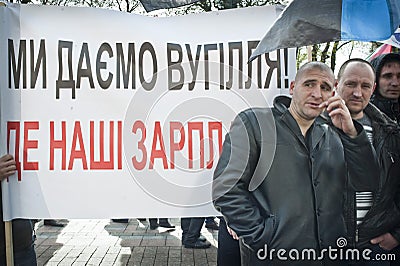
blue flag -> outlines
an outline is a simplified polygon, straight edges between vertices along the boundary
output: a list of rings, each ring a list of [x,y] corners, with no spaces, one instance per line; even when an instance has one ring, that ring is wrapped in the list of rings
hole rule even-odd
[[[366,1],[362,0],[294,0],[288,5],[275,22],[269,29],[253,53],[250,57],[250,61],[259,55],[273,51],[281,48],[298,47],[326,42],[351,40],[362,41],[379,41],[388,39],[396,30],[400,23],[400,0],[370,0]]]

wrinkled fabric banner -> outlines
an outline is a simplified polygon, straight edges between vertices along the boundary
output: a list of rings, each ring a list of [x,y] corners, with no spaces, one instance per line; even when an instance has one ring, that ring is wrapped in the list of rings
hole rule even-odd
[[[251,61],[259,55],[265,53],[278,49],[292,47],[299,47],[333,41],[349,40],[364,41],[380,41],[388,39],[395,31],[398,27],[400,23],[400,3],[396,0],[372,0],[368,1],[346,0],[294,0],[285,9],[280,16],[268,30],[251,56],[249,60]]]

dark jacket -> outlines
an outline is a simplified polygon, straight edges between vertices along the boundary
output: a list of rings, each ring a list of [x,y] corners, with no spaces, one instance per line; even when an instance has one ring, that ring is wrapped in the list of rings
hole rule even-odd
[[[312,134],[311,151],[308,147],[298,125],[288,110],[290,98],[280,95],[275,99],[274,108],[253,108],[240,113],[233,122],[224,142],[223,150],[214,174],[213,193],[214,206],[224,215],[229,227],[233,229],[247,246],[256,251],[268,244],[268,249],[313,249],[318,251],[329,246],[336,247],[336,241],[347,234],[343,211],[344,197],[347,184],[358,191],[373,191],[377,186],[378,166],[373,150],[361,125],[355,122],[356,128],[359,133],[357,137],[352,139],[336,128],[318,118],[310,129]],[[305,264],[310,266],[310,260]]]
[[[379,80],[381,73],[383,65],[387,62],[394,61],[400,62],[400,54],[388,53],[390,54],[385,54],[375,57],[377,58],[372,59],[370,63],[374,67],[375,71],[376,79],[376,87],[370,101],[380,110],[384,113],[390,118],[400,124],[400,107],[399,103],[400,99],[396,99],[398,100],[384,98],[379,92]]]
[[[27,219],[16,219],[12,221],[13,245],[13,249],[14,253],[21,251],[33,245],[34,241],[34,237],[33,232],[34,226],[31,220]],[[5,243],[5,223],[3,222],[3,218],[2,199],[1,184],[0,186],[0,227],[0,255],[1,257],[5,256],[6,252]]]
[[[400,135],[399,126],[380,111],[373,104],[368,104],[364,111],[368,115],[371,120],[373,129],[373,145],[375,149],[381,171],[381,177],[378,191],[371,208],[364,218],[362,223],[358,227],[358,242],[358,246],[363,247],[369,244],[369,241],[373,238],[383,234],[389,232],[400,242],[400,159],[399,155],[400,149]],[[353,225],[356,223],[353,220]]]

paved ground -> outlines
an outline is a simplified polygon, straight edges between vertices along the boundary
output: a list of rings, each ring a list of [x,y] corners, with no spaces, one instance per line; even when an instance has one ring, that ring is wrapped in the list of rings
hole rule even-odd
[[[177,226],[172,232],[162,228],[150,231],[148,221],[140,222],[135,219],[130,219],[128,224],[115,223],[109,220],[63,220],[67,226],[63,228],[44,226],[42,221],[36,224],[36,251],[39,265],[102,265],[106,266],[115,265],[216,265],[217,239],[217,231],[210,230],[203,227],[202,233],[212,245],[210,249],[187,249],[180,245],[182,232],[180,226],[179,219],[170,219],[171,223]]]

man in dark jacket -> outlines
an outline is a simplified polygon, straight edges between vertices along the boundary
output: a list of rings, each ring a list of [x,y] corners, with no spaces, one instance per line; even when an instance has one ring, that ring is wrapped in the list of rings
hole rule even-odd
[[[321,62],[310,62],[300,68],[290,86],[291,99],[284,96],[277,97],[274,102],[274,108],[258,108],[246,110],[238,115],[233,122],[229,133],[225,139],[223,150],[214,174],[213,197],[215,207],[223,214],[228,225],[240,238],[241,259],[244,265],[286,264],[293,259],[304,265],[320,265],[334,259],[319,253],[325,249],[337,247],[337,241],[346,235],[346,226],[343,213],[343,198],[348,185],[357,191],[371,191],[377,186],[378,166],[373,150],[361,125],[351,119],[350,114],[343,100],[338,96],[332,96],[335,79],[332,70]],[[331,119],[328,123],[317,118],[325,109]],[[304,255],[304,250],[316,252],[320,258]],[[297,250],[302,256],[287,256],[293,249]],[[276,253],[268,252],[282,249],[286,252],[286,257]],[[334,265],[338,265],[338,261],[330,261]]]
[[[14,265],[37,266],[36,255],[34,248],[33,224],[31,220],[25,219],[16,219],[12,221],[13,246],[14,256]],[[13,175],[16,170],[16,163],[11,155],[8,154],[0,157],[0,181],[9,176]],[[1,213],[0,222],[0,266],[6,265],[6,256],[5,233],[5,224],[3,221],[2,198],[1,187],[0,185],[0,215]]]
[[[381,55],[371,60],[371,65],[375,68],[376,84],[376,88],[372,97],[371,100],[372,103],[393,120],[400,124],[400,107],[399,103],[400,93],[400,55],[398,54],[389,53],[387,54]]]
[[[343,212],[344,196],[348,185],[357,191],[371,191],[377,185],[379,170],[373,150],[361,125],[351,119],[350,114],[343,100],[338,96],[332,96],[335,79],[332,70],[321,62],[310,62],[300,68],[290,86],[291,99],[285,96],[278,96],[274,102],[274,108],[253,108],[240,113],[233,122],[224,142],[223,150],[214,174],[213,199],[215,207],[223,214],[227,224],[240,238],[241,259],[243,265],[274,265],[281,264],[320,265],[328,263],[338,265],[341,261],[335,261],[325,253],[327,249],[344,247],[343,242],[347,232]],[[327,121],[318,118],[325,108],[331,120]]]
[[[357,246],[361,248],[369,248],[377,253],[386,253],[398,246],[400,238],[400,160],[399,156],[400,148],[400,137],[399,126],[372,104],[369,101],[375,88],[375,78],[374,69],[366,60],[355,58],[346,61],[341,67],[338,73],[337,86],[337,92],[344,99],[353,119],[361,123],[364,127],[376,152],[381,172],[379,185],[379,189],[374,201],[366,196],[366,192],[358,198],[357,195],[355,204],[349,201],[350,212],[355,209],[357,219],[348,225],[350,237],[355,241]],[[381,261],[379,265],[390,265],[389,261]],[[353,199],[350,195],[349,199]]]

